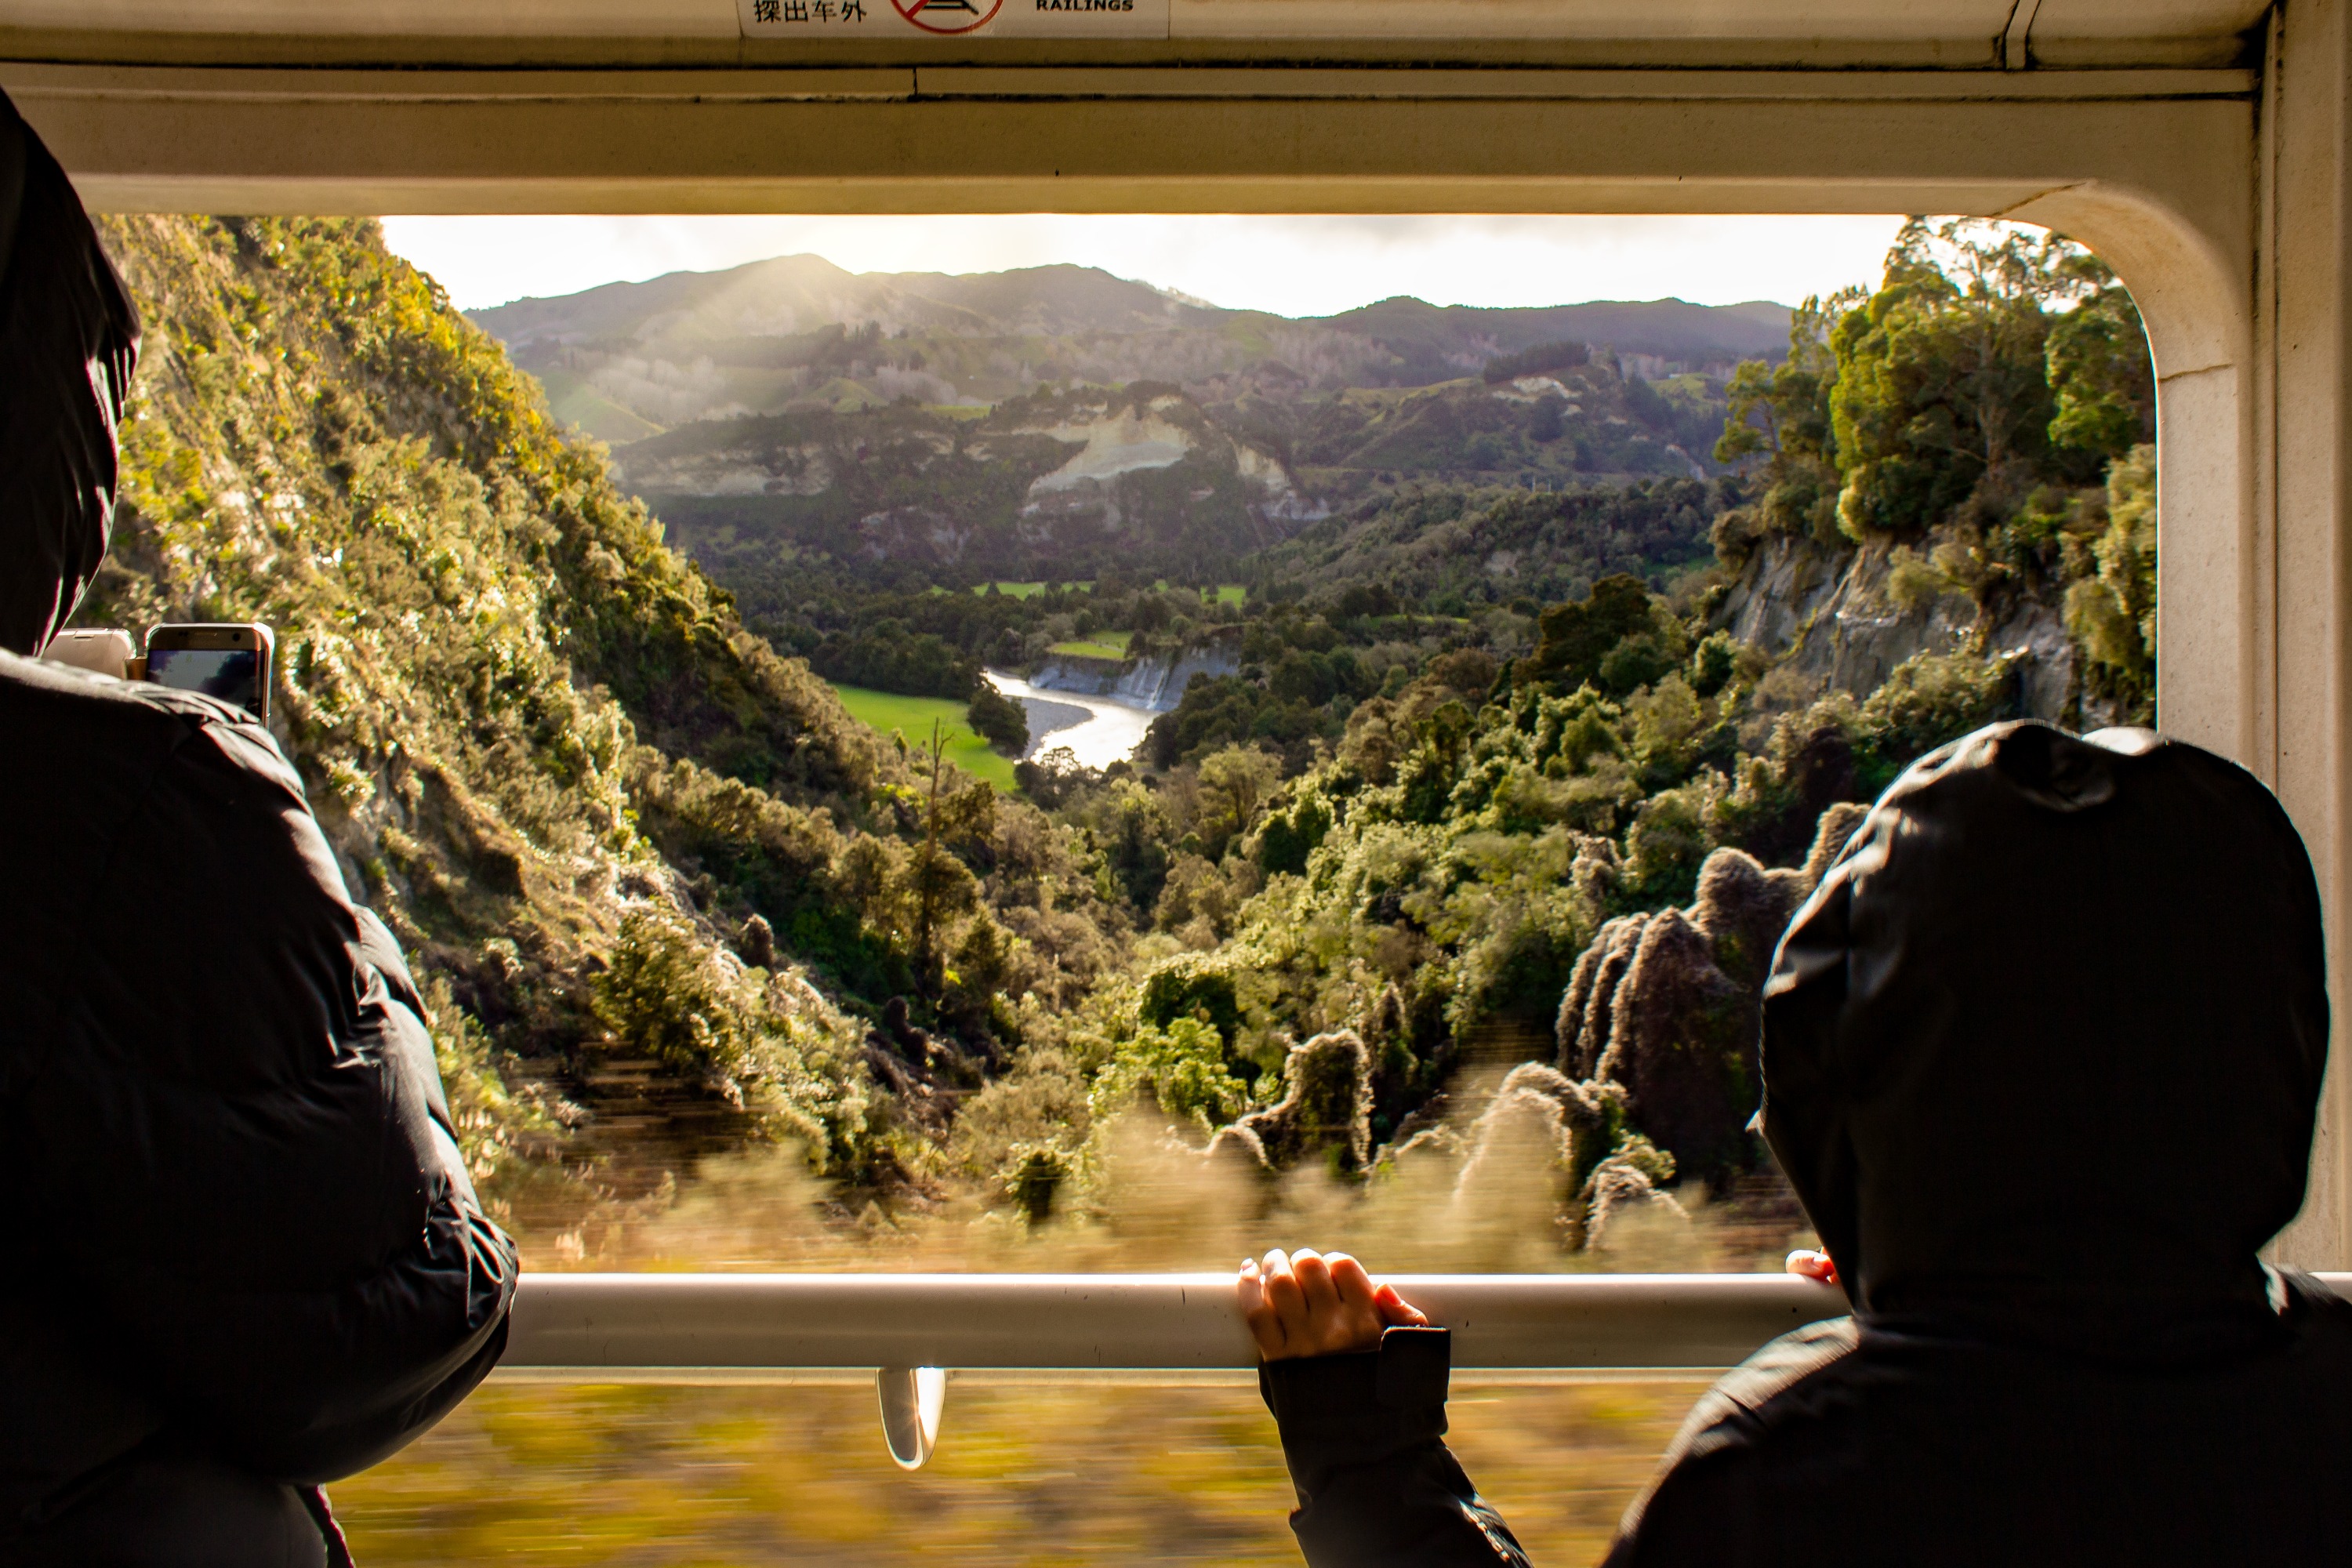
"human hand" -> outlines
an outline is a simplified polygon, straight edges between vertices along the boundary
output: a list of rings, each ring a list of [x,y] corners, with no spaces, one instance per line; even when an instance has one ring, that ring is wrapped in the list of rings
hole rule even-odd
[[[1785,1264],[1786,1273],[1817,1280],[1831,1285],[1838,1285],[1842,1283],[1833,1261],[1827,1252],[1815,1249],[1800,1249],[1789,1252]]]
[[[1238,1301],[1264,1361],[1368,1351],[1376,1348],[1386,1327],[1428,1325],[1427,1316],[1403,1300],[1391,1285],[1375,1286],[1359,1261],[1343,1252],[1324,1256],[1308,1247],[1288,1256],[1279,1248],[1267,1251],[1263,1263],[1244,1258],[1237,1280]]]

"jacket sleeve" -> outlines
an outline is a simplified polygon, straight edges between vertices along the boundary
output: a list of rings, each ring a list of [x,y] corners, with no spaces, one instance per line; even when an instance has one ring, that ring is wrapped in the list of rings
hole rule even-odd
[[[47,1299],[82,1320],[84,1340],[152,1397],[175,1432],[258,1474],[296,1483],[321,1483],[374,1463],[433,1424],[481,1380],[499,1354],[518,1268],[511,1242],[483,1215],[457,1147],[418,996],[394,942],[373,915],[353,906],[295,776],[259,727],[204,707],[163,762],[95,876],[120,928],[83,946],[22,1098],[18,1168],[41,1188],[34,1200],[52,1268]]]
[[[1482,1500],[1444,1442],[1450,1331],[1391,1328],[1375,1352],[1282,1360],[1261,1367],[1261,1392],[1276,1418],[1299,1502],[1290,1522],[1310,1568],[1525,1568],[1528,1560],[1498,1514]]]

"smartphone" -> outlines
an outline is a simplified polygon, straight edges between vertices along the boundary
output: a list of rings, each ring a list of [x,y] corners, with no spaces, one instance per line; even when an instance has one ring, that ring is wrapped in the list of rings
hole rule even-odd
[[[270,628],[260,624],[159,624],[148,632],[145,679],[167,687],[202,693],[238,706],[267,725],[275,641]]]

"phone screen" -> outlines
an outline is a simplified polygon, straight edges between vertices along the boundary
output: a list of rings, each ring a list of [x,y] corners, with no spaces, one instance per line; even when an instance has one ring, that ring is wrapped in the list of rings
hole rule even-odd
[[[260,680],[260,651],[251,648],[220,649],[151,648],[148,657],[147,679],[171,688],[200,693],[235,704],[259,718],[266,713]]]

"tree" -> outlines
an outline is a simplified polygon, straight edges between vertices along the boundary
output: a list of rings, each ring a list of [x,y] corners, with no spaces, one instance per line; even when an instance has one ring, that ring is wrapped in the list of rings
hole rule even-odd
[[[1513,668],[1516,682],[1547,685],[1559,691],[1569,691],[1601,678],[1604,662],[1624,638],[1661,631],[1646,584],[1630,574],[1617,574],[1599,580],[1585,601],[1549,606],[1538,618],[1540,641],[1535,652]]]
[[[1861,290],[1847,290],[1823,300],[1811,296],[1791,315],[1789,353],[1777,367],[1754,360],[1738,364],[1729,384],[1726,425],[1713,452],[1717,460],[1729,465],[1761,457],[1762,494],[1754,505],[1727,512],[1716,529],[1718,552],[1734,561],[1758,534],[1808,534],[1826,543],[1836,540],[1836,499],[1841,481],[1837,468],[1830,399],[1837,380],[1837,357],[1828,340],[1832,322],[1864,298]]]
[[[1247,832],[1281,778],[1280,760],[1253,746],[1231,745],[1206,756],[1200,764],[1199,776],[1202,794],[1221,805],[1221,842]]]
[[[1836,463],[1844,481],[1837,503],[1841,529],[1856,541],[1873,533],[1908,538],[1951,520],[1994,525],[2008,520],[2039,484],[2095,476],[2101,459],[2126,448],[2139,416],[2139,370],[2147,353],[2135,311],[2105,267],[2064,237],[1969,219],[1932,226],[1915,217],[1897,237],[1881,289],[1839,318],[1830,334],[1838,371],[1830,403]],[[2054,452],[2053,444],[2087,454],[2091,473]],[[2053,396],[2053,366],[2063,374],[2070,402]],[[2056,351],[2050,342],[2061,324],[2067,328]]]
[[[975,731],[990,742],[992,748],[1005,755],[1018,757],[1026,751],[1030,736],[1024,705],[1003,695],[984,679],[976,688],[967,708],[967,715]]]
[[[960,838],[985,837],[992,827],[995,800],[993,787],[977,780],[962,789],[944,788],[940,726],[935,719],[929,747],[929,785],[924,812],[924,838],[918,851],[908,859],[906,878],[914,916],[912,959],[918,981],[927,994],[937,997],[942,979],[941,932],[945,921],[977,906],[982,900],[978,880],[945,847]]]
[[[2058,410],[2048,429],[2051,442],[2091,480],[2109,463],[2138,446],[2155,441],[2155,380],[2144,324],[2127,290],[2111,279],[2052,327],[2046,345],[2047,374]]]
[[[1528,434],[1530,438],[1538,443],[1548,443],[1559,439],[1565,430],[1564,414],[1565,401],[1556,396],[1546,395],[1538,397],[1529,416]]]
[[[2067,629],[2082,645],[2120,714],[2127,721],[2147,722],[2154,713],[2157,511],[2155,447],[2142,444],[2110,467],[2106,501],[2109,525],[2093,547],[2098,572],[2071,585],[2064,604]]]

